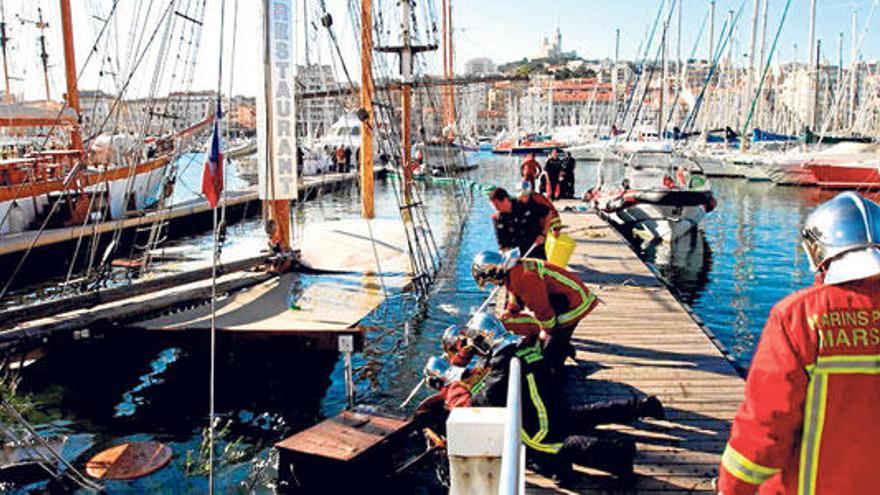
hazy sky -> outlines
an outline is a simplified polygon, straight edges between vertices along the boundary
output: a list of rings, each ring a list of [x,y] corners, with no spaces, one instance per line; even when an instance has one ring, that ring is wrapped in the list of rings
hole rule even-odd
[[[542,37],[552,35],[557,26],[562,30],[564,50],[575,50],[585,58],[613,57],[615,28],[621,30],[621,58],[633,59],[658,9],[660,0],[559,0],[538,2],[534,0],[455,0],[454,7],[456,66],[460,71],[467,59],[486,56],[500,63],[534,55]],[[189,33],[192,24],[166,10],[173,0],[118,0],[117,12],[98,53],[82,72],[80,88],[101,88],[113,92],[124,82],[120,79],[138,46],[143,51],[155,29],[156,36],[129,85],[127,94],[142,95],[174,89],[205,89],[217,87],[221,0],[206,0],[204,20],[192,85],[183,83],[186,64],[166,50],[166,59],[157,60],[168,18],[172,18]],[[41,98],[45,94],[38,55],[38,29],[25,21],[35,20],[40,6],[49,25],[46,33],[50,63],[50,92],[56,100],[64,91],[58,0],[4,0],[5,17],[9,27],[11,69],[13,90],[30,98]],[[880,0],[817,0],[817,38],[823,40],[823,57],[836,64],[838,56],[838,33],[844,32],[844,62],[850,63],[852,9],[858,9],[858,36],[868,27],[862,46],[863,58],[874,60],[880,55],[880,8],[872,14],[872,6]],[[259,0],[226,0],[226,72],[233,75],[234,93],[254,94],[258,88],[255,75],[259,69]],[[78,65],[81,69],[115,0],[73,0]],[[794,0],[783,29],[776,60],[789,61],[795,56],[802,61],[806,59],[810,0]],[[348,13],[349,0],[324,0],[335,21],[335,31],[352,77],[357,78],[356,35]],[[683,0],[682,55],[689,55],[708,10],[709,0]],[[716,36],[729,11],[746,2],[734,48],[740,57],[748,50],[753,0],[717,0]],[[325,32],[310,30],[310,60],[328,62],[336,60]],[[768,46],[774,35],[786,0],[769,0]],[[396,25],[396,0],[373,0],[386,25]],[[439,11],[441,0],[417,0],[416,11],[424,27],[426,12]],[[192,14],[198,11],[201,0],[175,0],[175,11]],[[438,72],[439,53],[422,55],[421,71]],[[234,66],[230,70],[234,10],[238,2],[238,23]],[[305,4],[312,22],[316,23],[320,1],[310,0]],[[695,54],[704,58],[708,50],[707,31]],[[189,46],[188,34],[182,42],[179,35],[165,46]],[[670,36],[670,56],[675,56],[675,15]],[[159,85],[153,90],[153,75],[159,73]],[[300,59],[304,60],[304,42],[299,45]],[[341,67],[337,64],[338,77],[342,78]],[[228,81],[222,86],[228,91]]]

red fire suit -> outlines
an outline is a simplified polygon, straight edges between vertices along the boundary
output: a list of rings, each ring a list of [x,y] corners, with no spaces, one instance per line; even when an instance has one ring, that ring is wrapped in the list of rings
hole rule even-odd
[[[524,259],[508,272],[505,285],[512,297],[502,321],[509,331],[526,336],[534,335],[542,330],[549,334],[558,328],[572,328],[582,319],[594,309],[597,303],[597,298],[576,275],[564,269],[541,260],[533,259]],[[530,310],[531,314],[521,312],[521,305]]]
[[[880,320],[880,275],[839,285],[818,284],[789,296],[773,308],[754,356],[746,384],[745,397],[733,423],[730,438],[722,458],[718,490],[724,494],[837,494],[880,493],[880,470],[877,466],[880,452]]]
[[[521,175],[523,180],[529,182],[532,191],[535,191],[535,184],[537,177],[542,173],[542,169],[539,163],[533,159],[526,159],[521,165]]]

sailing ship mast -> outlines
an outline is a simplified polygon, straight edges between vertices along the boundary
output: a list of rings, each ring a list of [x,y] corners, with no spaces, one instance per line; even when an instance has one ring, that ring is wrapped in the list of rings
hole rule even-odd
[[[8,67],[8,61],[7,57],[8,45],[7,24],[5,20],[5,13],[4,2],[0,0],[0,49],[2,49],[2,53],[5,88],[6,93],[5,98],[7,102],[12,102],[12,97]]]
[[[376,51],[399,54],[400,60],[401,82],[401,111],[402,165],[406,167],[412,162],[412,98],[414,82],[414,56],[418,53],[436,50],[437,45],[413,45],[411,32],[412,28],[412,12],[413,0],[402,0],[401,5],[402,22],[399,46],[385,46],[375,47]],[[403,184],[404,194],[408,205],[410,202],[411,175],[407,173]],[[409,217],[409,212],[406,212],[405,217]]]
[[[854,130],[856,122],[856,106],[858,75],[858,54],[857,31],[858,23],[857,11],[853,9],[852,18],[852,39],[850,73],[849,113],[849,121],[848,126],[851,132]]]
[[[294,61],[295,48],[293,35],[292,0],[262,0],[263,52],[263,91],[258,93],[257,106],[259,177],[260,181],[259,196],[264,201],[267,219],[267,228],[272,246],[283,255],[290,254],[291,247],[290,201],[297,199],[298,191],[297,168],[296,117],[294,93],[296,65]]]
[[[450,83],[454,76],[452,12],[452,0],[443,0],[443,14],[442,18],[444,79]],[[445,84],[443,92],[443,128],[450,131],[454,128],[455,118],[455,90],[453,84]]]
[[[810,5],[810,14],[808,42],[806,62],[808,69],[811,64],[813,57],[817,54],[815,37],[816,7],[816,0],[811,0]],[[818,70],[811,77],[811,103],[809,117],[809,124],[813,131],[816,132],[817,118],[816,108],[812,106],[812,102],[816,101],[818,97]]]
[[[42,9],[38,7],[38,20],[36,24],[40,30],[41,34],[39,38],[41,49],[40,57],[42,61],[44,80],[46,95],[46,100],[50,100],[50,90],[48,74],[48,54],[46,48],[45,30],[49,25],[43,21],[42,13]]]
[[[402,0],[401,6],[402,10],[401,57],[402,86],[401,91],[401,124],[403,165],[408,166],[411,160],[411,150],[412,146],[411,133],[411,118],[413,74],[413,48],[411,44],[410,34],[411,13],[412,5],[410,0]]]
[[[374,219],[373,144],[373,99],[372,52],[373,48],[372,31],[372,0],[361,0],[361,90],[360,94],[361,106],[359,113],[359,117],[362,122],[360,168],[361,179],[362,215],[365,219]]]
[[[67,104],[74,112],[77,118],[77,123],[71,127],[71,144],[72,148],[79,151],[83,151],[83,145],[82,138],[78,123],[80,114],[79,97],[77,83],[76,67],[70,4],[70,0],[60,0],[61,6],[61,15],[64,46],[65,71],[67,91],[66,100]],[[40,12],[40,21],[42,24],[42,15]],[[48,80],[47,82],[47,100],[48,98]],[[45,45],[43,41],[44,51],[45,53]]]

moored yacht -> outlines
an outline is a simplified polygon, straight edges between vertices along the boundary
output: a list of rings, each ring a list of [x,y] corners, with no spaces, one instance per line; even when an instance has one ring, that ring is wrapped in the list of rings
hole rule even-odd
[[[592,202],[597,209],[623,230],[648,239],[674,240],[695,231],[705,215],[714,209],[715,201],[710,186],[697,162],[669,151],[636,152],[624,161],[625,171],[624,179],[618,184],[589,192],[586,200]]]

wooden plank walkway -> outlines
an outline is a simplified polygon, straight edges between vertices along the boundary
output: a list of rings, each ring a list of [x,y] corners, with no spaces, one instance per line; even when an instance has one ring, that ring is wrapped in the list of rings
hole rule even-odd
[[[597,292],[603,303],[578,326],[573,337],[578,363],[569,367],[567,390],[572,403],[645,394],[657,395],[666,407],[667,421],[647,420],[632,426],[613,426],[611,434],[626,435],[638,442],[635,487],[623,488],[605,474],[577,468],[582,474],[571,489],[560,489],[547,479],[534,474],[527,476],[528,493],[710,493],[733,417],[743,396],[744,381],[710,336],[636,255],[622,236],[596,215],[589,213],[562,212],[562,221],[578,245],[568,267]]]

